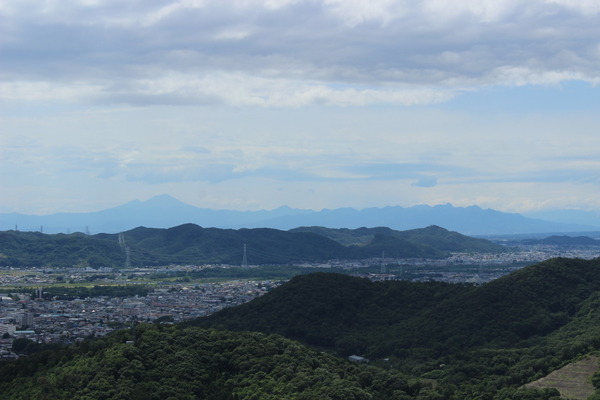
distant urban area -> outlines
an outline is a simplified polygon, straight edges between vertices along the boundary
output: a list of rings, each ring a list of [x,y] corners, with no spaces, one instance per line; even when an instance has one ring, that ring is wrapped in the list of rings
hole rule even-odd
[[[46,344],[78,342],[90,337],[101,337],[115,330],[143,322],[174,323],[211,314],[224,308],[242,304],[266,293],[296,274],[323,271],[341,272],[374,280],[398,279],[416,281],[435,280],[456,283],[482,284],[530,264],[557,257],[592,259],[600,256],[600,248],[596,246],[562,246],[537,244],[511,247],[509,251],[501,253],[455,253],[443,259],[408,258],[402,259],[382,257],[359,260],[331,260],[325,263],[300,264],[291,266],[215,265],[183,265],[122,269],[85,267],[60,268],[20,267],[3,266],[0,272],[0,286],[2,293],[0,304],[0,359],[17,358]],[[290,275],[277,277],[273,271],[285,270]]]

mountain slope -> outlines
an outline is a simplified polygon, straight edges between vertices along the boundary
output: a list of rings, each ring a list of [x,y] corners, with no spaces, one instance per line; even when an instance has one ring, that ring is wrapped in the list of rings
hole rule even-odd
[[[192,224],[185,224],[167,229],[139,227],[121,234],[109,234],[86,235],[78,233],[68,235],[60,234],[51,235],[34,232],[18,232],[14,231],[0,232],[0,260],[4,265],[21,266],[25,265],[40,266],[70,266],[75,265],[99,267],[119,267],[124,265],[128,254],[131,266],[181,264],[206,264],[210,263],[241,264],[246,247],[248,263],[253,264],[278,264],[312,262],[322,262],[333,259],[354,259],[377,258],[384,254],[388,257],[409,258],[438,258],[446,256],[453,244],[455,250],[459,248],[475,251],[503,248],[481,239],[472,239],[438,227],[412,231],[405,239],[402,232],[376,233],[370,242],[360,246],[345,246],[327,237],[308,231],[283,231],[265,228],[233,230],[229,229],[205,228]]]
[[[437,358],[466,351],[470,349],[518,347],[531,341],[568,331],[578,332],[564,341],[569,344],[578,335],[587,335],[592,326],[600,327],[600,319],[586,320],[581,313],[596,304],[600,279],[600,260],[554,259],[521,270],[482,286],[454,285],[431,282],[424,284],[404,282],[371,282],[352,277],[324,274],[297,277],[262,297],[239,307],[225,310],[194,322],[200,326],[279,333],[314,345],[331,347],[342,354],[360,352],[370,357],[404,357],[408,354],[419,354],[423,357]]]
[[[579,236],[575,237],[569,236],[558,236],[556,235],[541,239],[527,239],[521,240],[521,244],[532,245],[537,245],[535,244],[544,245],[573,246],[583,246],[587,247],[592,246],[600,246],[600,240],[596,240],[586,236]]]
[[[225,228],[260,227],[265,226],[260,221],[284,215],[295,216],[311,211],[294,209],[283,207],[268,211],[251,211],[217,210],[196,207],[182,202],[168,195],[159,195],[144,201],[135,200],[119,206],[95,212],[81,213],[60,213],[49,215],[27,215],[14,213],[0,214],[0,229],[8,230],[17,227],[21,230],[39,231],[41,229],[47,233],[85,232],[89,230],[93,233],[101,232],[116,233],[129,230],[139,226],[147,226],[157,228],[165,228],[188,223],[194,223],[203,226]]]
[[[331,228],[352,228],[385,226],[398,230],[409,230],[431,225],[442,226],[450,230],[469,235],[504,234],[543,232],[561,232],[590,231],[596,229],[591,226],[543,221],[538,219],[528,218],[518,214],[502,212],[490,209],[482,209],[476,206],[464,207],[457,207],[448,204],[433,206],[421,205],[405,208],[399,206],[358,210],[348,208],[329,210],[324,210],[300,216],[281,216],[266,222],[266,226],[270,226],[280,229],[289,229],[300,226],[323,226]]]
[[[225,263],[238,264],[242,261],[244,244],[247,248],[247,255],[249,262],[259,264],[271,263],[276,264],[295,262],[324,260],[342,257],[350,252],[347,248],[327,238],[309,233],[292,233],[271,229],[254,229],[228,230],[213,228],[204,228],[191,224],[187,224],[165,229],[137,228],[124,234],[128,244],[136,251],[149,252],[158,260],[162,262],[179,263]]]
[[[48,235],[35,232],[20,232],[9,231],[0,233],[0,265],[19,266],[72,266],[79,265],[83,267],[88,266],[104,266],[123,265],[124,256],[116,240],[106,240],[101,237],[91,237],[79,233],[67,235],[62,234]]]
[[[282,399],[503,400],[560,400],[559,393],[554,389],[535,390],[522,387],[575,359],[600,349],[600,260],[555,259],[526,268],[482,286],[456,285],[437,282],[375,282],[343,275],[319,273],[298,277],[247,304],[222,311],[209,317],[174,326],[142,325],[72,347],[33,355],[0,367],[0,391],[6,399],[46,398],[117,399],[208,398],[218,400]],[[374,363],[386,369],[354,364],[323,353],[323,349],[346,353],[357,352],[375,357]],[[319,346],[319,352],[277,335],[221,331],[222,328],[282,333]],[[212,326],[207,329],[190,325]]]
[[[395,230],[385,227],[349,229],[345,228],[341,229],[336,229],[316,226],[310,227],[301,227],[290,230],[292,232],[312,232],[327,237],[345,245],[366,245],[372,243],[376,237],[391,237],[422,246],[427,246],[435,249],[439,251],[462,252],[503,252],[505,248],[488,240],[469,237],[456,232],[452,232],[437,226],[433,225],[425,228],[402,231]]]
[[[438,302],[447,297],[454,296],[469,288],[439,282],[415,283],[400,281],[391,281],[374,283],[369,280],[331,273],[316,273],[293,278],[290,282],[249,303],[233,308],[224,310],[209,317],[189,322],[204,327],[216,327],[221,329],[246,330],[277,333],[315,345],[335,348],[344,355],[355,353],[366,353],[371,357],[375,343],[371,343],[368,338],[368,332],[380,329],[382,325],[388,327],[411,320],[422,313],[436,306]]]
[[[144,201],[133,201],[126,204],[97,212],[81,213],[63,213],[47,215],[0,214],[0,229],[6,230],[16,228],[27,231],[42,231],[47,233],[92,232],[116,233],[129,230],[139,226],[166,228],[187,223],[193,223],[201,226],[232,229],[247,228],[270,228],[286,230],[302,226],[323,226],[331,228],[352,228],[385,226],[398,230],[416,229],[431,225],[443,226],[450,230],[472,235],[499,234],[575,232],[599,230],[598,225],[594,226],[594,221],[573,223],[546,221],[474,206],[466,207],[455,207],[449,204],[433,206],[421,205],[406,208],[400,207],[369,208],[360,210],[349,208],[315,211],[281,207],[275,210],[243,211],[205,209],[186,204],[168,195],[160,195]]]
[[[371,282],[356,278],[327,274],[297,277],[264,296],[244,305],[187,323],[207,327],[225,329],[276,332],[322,348],[328,348],[342,355],[354,353],[377,359],[385,358],[389,364],[405,372],[436,380],[439,386],[448,391],[438,399],[464,400],[469,399],[558,399],[556,391],[536,392],[520,392],[517,388],[550,372],[577,358],[600,348],[600,260],[555,259],[526,268],[482,286],[452,285],[435,282],[420,283],[400,282]]]
[[[561,223],[574,223],[584,225],[600,226],[600,212],[596,211],[568,210],[555,210],[547,211],[531,212],[524,214],[526,217]]]
[[[267,400],[286,399],[308,400],[317,399],[332,400],[336,399],[363,400],[411,399],[423,386],[415,383],[409,385],[406,378],[398,372],[352,365],[348,362],[307,348],[284,338],[253,333],[236,333],[192,328],[182,329],[175,327],[140,325],[133,330],[121,331],[111,337],[84,343],[69,352],[59,350],[21,360],[15,365],[0,366],[0,390],[3,399],[130,399],[137,400],[188,399],[239,400],[263,399]]]

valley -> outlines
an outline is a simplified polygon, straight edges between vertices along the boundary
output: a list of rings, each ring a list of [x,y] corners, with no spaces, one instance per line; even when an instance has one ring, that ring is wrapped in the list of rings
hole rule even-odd
[[[176,398],[249,399],[255,398],[328,399],[511,400],[515,399],[552,400],[560,397],[557,385],[523,386],[600,349],[597,287],[600,283],[598,248],[593,241],[548,238],[541,241],[514,240],[509,243],[470,238],[435,226],[414,231],[341,230],[293,232],[305,242],[301,246],[328,244],[315,253],[328,256],[334,248],[356,255],[370,247],[380,257],[303,259],[284,264],[253,264],[249,245],[247,263],[127,265],[127,252],[111,235],[73,236],[5,232],[4,254],[17,257],[39,247],[49,254],[78,254],[68,266],[54,262],[36,266],[5,266],[1,271],[0,338],[0,389],[14,400],[52,392],[52,398],[119,398],[123,396],[153,398],[148,389],[158,364],[197,372],[177,376],[173,382],[162,381],[153,391]],[[203,241],[214,243],[215,234],[224,242],[240,234],[244,240],[257,244],[269,238],[271,246],[279,247],[289,239],[286,232],[266,230],[235,232],[207,231],[195,226],[186,225],[167,230],[138,229],[125,236],[132,264],[134,250],[151,255],[201,255]],[[164,338],[180,357],[174,358],[155,353]],[[397,254],[427,250],[433,257],[397,257],[387,246],[396,246]],[[369,359],[368,365],[350,365],[346,358],[352,355]],[[226,363],[210,347],[242,359]],[[189,346],[191,338],[212,338],[197,347]],[[107,380],[100,383],[84,365],[90,366]],[[116,260],[114,265],[93,264],[97,259]],[[202,365],[211,365],[211,373],[192,360],[202,356]],[[325,376],[318,366],[327,364],[332,376]],[[288,369],[298,371],[283,379]],[[283,357],[293,349],[295,358]],[[97,390],[104,386],[105,397]]]

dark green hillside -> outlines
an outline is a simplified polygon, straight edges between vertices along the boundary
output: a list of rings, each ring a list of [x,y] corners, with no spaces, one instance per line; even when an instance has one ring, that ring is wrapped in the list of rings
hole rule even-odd
[[[505,251],[504,247],[487,240],[474,238],[436,226],[430,226],[426,228],[416,229],[405,231],[398,231],[385,227],[349,229],[337,229],[321,227],[303,227],[292,229],[291,232],[312,232],[332,239],[344,245],[369,246],[373,244],[376,239],[382,237],[393,238],[412,243],[413,248],[421,248],[420,252],[430,253],[431,249],[435,249],[440,255],[443,252],[500,252]],[[419,254],[417,249],[413,254]]]
[[[554,259],[524,269],[482,286],[456,285],[437,282],[414,283],[399,281],[374,282],[344,275],[321,273],[299,276],[250,303],[176,326],[141,326],[64,350],[41,352],[0,367],[0,391],[3,399],[220,399],[341,399],[496,400],[559,400],[557,390],[522,389],[523,385],[591,352],[600,352],[600,260]],[[324,350],[342,355],[356,353],[369,357],[378,367],[356,364],[319,352]],[[311,350],[291,340],[269,333],[279,333],[318,346],[319,351]],[[214,328],[262,332],[258,333],[221,331]]]
[[[280,264],[296,262],[312,262],[340,258],[350,259],[380,257],[383,251],[388,257],[426,257],[437,258],[447,254],[430,246],[387,235],[376,235],[369,245],[359,247],[355,246],[347,247],[329,238],[316,233],[297,231],[289,232],[265,228],[232,230],[212,228],[203,228],[193,224],[185,224],[174,228],[164,229],[137,228],[123,234],[132,251],[133,260],[136,254],[151,254],[155,260],[165,263],[221,263],[240,264],[245,243],[249,262],[257,264]]]
[[[123,234],[134,254],[138,251],[152,254],[158,263],[219,263],[240,264],[242,260],[244,243],[247,247],[247,254],[249,262],[256,264],[281,264],[293,262],[326,260],[333,258],[340,258],[348,254],[348,249],[332,240],[311,233],[293,233],[272,229],[248,229],[232,230],[212,228],[203,228],[193,224],[185,224],[174,228],[162,229],[137,228]]]
[[[334,274],[314,274],[297,277],[266,295],[242,306],[225,310],[195,322],[200,325],[239,330],[253,330],[278,333],[303,340],[311,344],[334,347],[341,352],[360,350],[370,356],[401,355],[408,349],[425,348],[439,356],[461,349],[472,348],[484,345],[498,347],[516,344],[532,337],[546,335],[571,322],[587,299],[600,289],[600,260],[554,259],[519,271],[479,287],[464,285],[453,285],[436,282],[418,283],[399,281],[373,282],[364,279]],[[354,340],[355,347],[348,345]]]
[[[353,258],[357,255],[354,250],[325,237],[310,233],[293,233],[271,229],[252,229],[230,230],[211,228],[203,228],[191,223],[168,229],[157,229],[140,227],[123,233],[132,266],[179,264],[193,264],[212,263],[241,264],[243,256],[243,247],[246,243],[248,262],[255,264],[281,264],[297,262],[312,262],[338,258]],[[99,234],[91,236],[80,234],[65,235],[61,234],[50,235],[33,232],[0,231],[0,264],[16,266],[57,266],[61,267],[77,265],[99,267],[107,266],[120,267],[125,264],[125,249],[119,245],[118,234]]]
[[[542,336],[552,332],[571,321],[576,315],[585,301],[600,290],[600,259],[588,261],[577,259],[558,259],[546,261],[520,270],[448,300],[421,318],[430,327],[433,341],[445,341],[447,345],[466,347],[492,343],[499,346],[506,346],[536,336]]]
[[[201,326],[280,333],[314,345],[326,347],[342,355],[355,352],[373,358],[391,357],[396,367],[408,372],[428,375],[449,383],[470,386],[482,380],[488,382],[488,390],[494,392],[503,387],[517,386],[546,373],[575,357],[600,348],[600,260],[554,259],[521,270],[482,286],[453,285],[436,282],[418,283],[391,281],[374,283],[362,279],[332,274],[319,274],[297,277],[266,295],[242,306],[226,310],[193,322]],[[448,365],[442,371],[437,368],[440,364]]]
[[[596,240],[586,236],[579,236],[575,237],[567,236],[552,236],[542,239],[527,239],[521,240],[521,244],[531,245],[535,245],[539,244],[544,245],[571,246],[600,246],[600,240]]]
[[[139,227],[123,233],[125,244],[119,243],[119,234],[109,234],[85,235],[80,233],[67,235],[59,234],[50,235],[33,232],[18,232],[14,231],[0,232],[0,264],[16,266],[58,266],[63,267],[76,265],[98,267],[120,267],[125,265],[127,252],[131,266],[178,264],[242,264],[244,244],[247,249],[247,259],[250,264],[282,264],[308,262],[322,262],[332,259],[360,259],[380,257],[384,253],[386,257],[405,258],[438,258],[448,255],[450,251],[491,251],[491,242],[471,238],[437,227],[430,227],[407,234],[385,228],[368,229],[364,228],[349,232],[362,240],[368,236],[368,244],[346,246],[320,233],[333,231],[315,227],[315,232],[298,230],[284,231],[273,229],[242,229],[238,230],[205,228],[192,224],[185,224],[173,228],[163,229]]]
[[[367,228],[364,227],[355,229],[341,228],[330,228],[318,226],[311,226],[309,227],[300,227],[289,230],[291,232],[309,232],[330,238],[346,246],[355,245],[361,246],[367,244],[372,241],[377,234],[387,236],[391,236],[395,231],[390,228],[385,227]]]
[[[356,258],[361,258],[380,257],[383,253],[386,257],[399,258],[441,258],[448,255],[448,253],[430,246],[418,243],[391,235],[376,233],[371,241],[367,245],[361,246],[352,246],[357,255]]]
[[[502,246],[494,243],[488,240],[475,238],[463,235],[457,232],[451,231],[438,226],[433,225],[422,229],[416,229],[404,231],[395,231],[395,236],[435,248],[439,250],[453,252],[501,252],[507,250]]]
[[[365,279],[330,273],[316,273],[296,277],[286,284],[251,302],[234,308],[224,310],[211,316],[190,322],[205,327],[210,326],[222,329],[248,330],[277,333],[315,345],[336,348],[341,354],[364,353],[371,355],[380,343],[371,339],[370,335],[384,327],[388,329],[398,323],[404,323],[431,309],[448,297],[455,296],[470,288],[459,285],[452,285],[440,282],[414,283],[403,281],[389,281],[375,283]]]
[[[356,366],[347,361],[311,350],[295,342],[277,336],[254,333],[237,333],[189,328],[142,325],[131,331],[122,331],[111,337],[81,344],[78,348],[68,351],[57,350],[31,356],[0,368],[0,391],[3,399],[12,400],[29,399],[79,399],[100,400],[119,399],[162,400],[166,399],[261,400],[295,399],[302,400],[389,400],[428,399],[428,389],[422,390],[423,385],[409,381],[401,373],[364,366]]]
[[[123,263],[124,256],[116,240],[110,241],[78,233],[48,235],[36,232],[0,231],[0,265],[23,266],[40,266],[57,267],[78,265],[85,266],[108,266],[119,265]]]

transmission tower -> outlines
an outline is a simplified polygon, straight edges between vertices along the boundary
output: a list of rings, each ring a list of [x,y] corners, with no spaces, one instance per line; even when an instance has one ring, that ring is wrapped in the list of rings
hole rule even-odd
[[[130,267],[130,249],[128,245],[126,244],[123,233],[121,231],[118,236],[118,241],[120,246],[122,250],[125,254],[125,264],[124,268],[126,268],[126,269]]]
[[[380,272],[381,274],[385,274],[389,271],[387,271],[387,266],[385,263],[385,251],[382,251],[382,254],[380,266]]]
[[[477,285],[481,285],[482,283],[482,277],[481,279],[482,271],[482,267],[480,264],[478,267],[478,270],[475,276],[474,277],[474,283]]]
[[[242,268],[247,268],[248,266],[247,257],[247,253],[246,244],[244,244],[243,247],[243,253]]]

